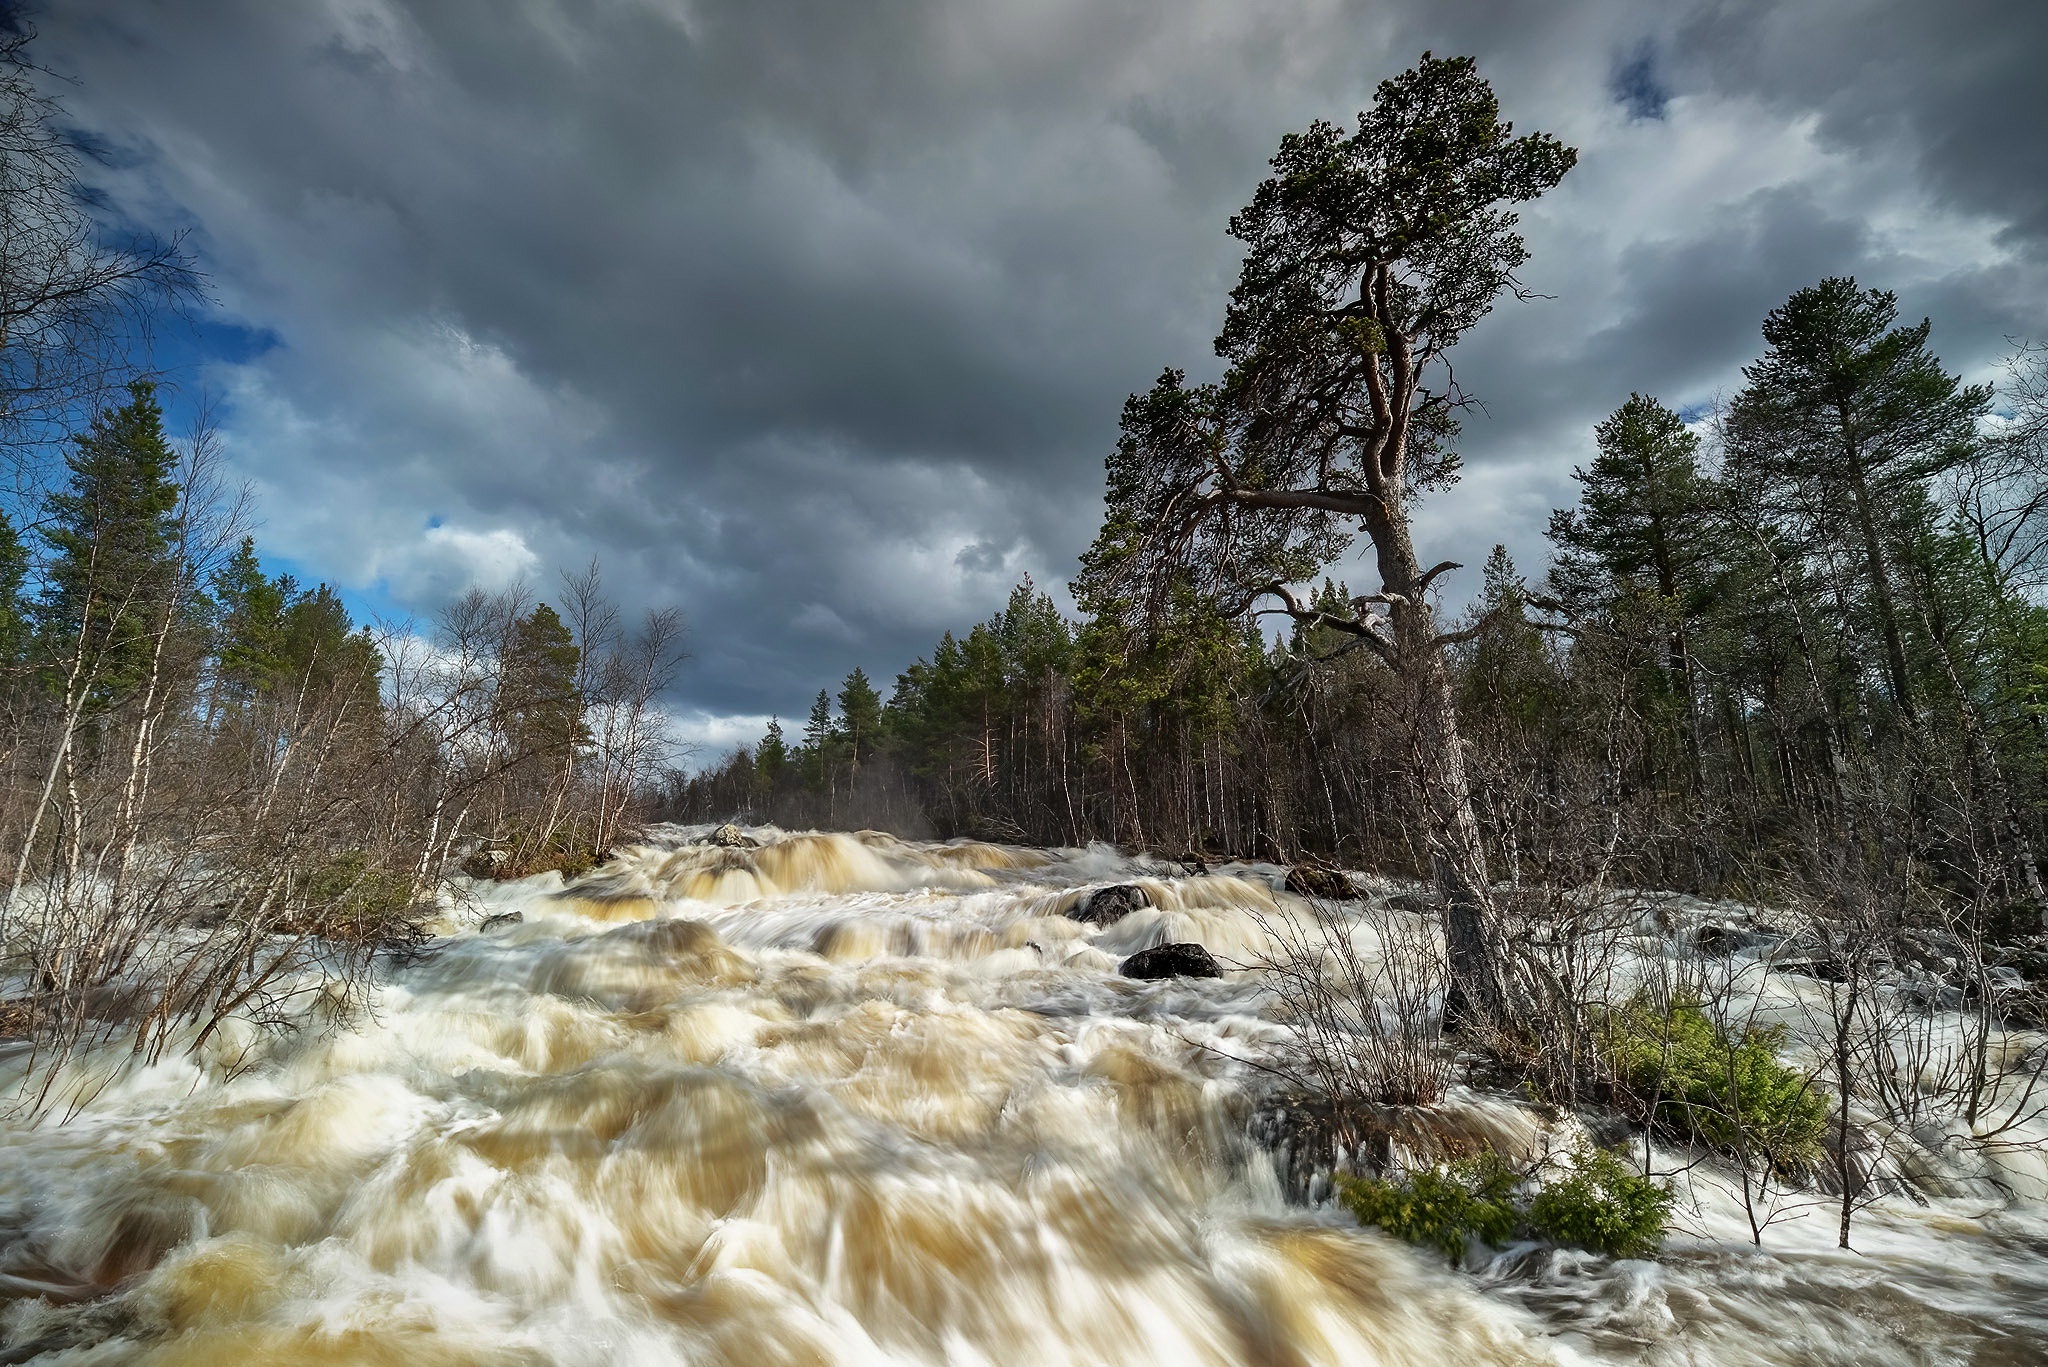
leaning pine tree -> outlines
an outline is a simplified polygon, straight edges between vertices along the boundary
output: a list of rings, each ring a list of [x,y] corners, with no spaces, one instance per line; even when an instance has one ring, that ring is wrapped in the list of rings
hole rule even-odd
[[[1268,178],[1229,229],[1248,249],[1215,349],[1230,365],[1218,383],[1190,387],[1176,370],[1125,406],[1121,439],[1108,464],[1107,521],[1086,559],[1081,591],[1096,607],[1158,612],[1192,591],[1232,612],[1269,611],[1346,635],[1385,662],[1399,679],[1414,765],[1412,821],[1442,896],[1455,1006],[1499,1020],[1515,997],[1472,801],[1443,650],[1454,635],[1440,632],[1427,594],[1449,562],[1425,570],[1411,537],[1411,499],[1456,478],[1456,413],[1465,401],[1446,363],[1449,350],[1504,291],[1523,295],[1515,273],[1528,257],[1511,206],[1551,190],[1574,164],[1577,153],[1544,133],[1515,137],[1471,59],[1424,57],[1416,67],[1382,84],[1354,134],[1322,121],[1283,140]],[[1370,541],[1381,586],[1338,609],[1306,602],[1294,589],[1344,554],[1361,528]]]

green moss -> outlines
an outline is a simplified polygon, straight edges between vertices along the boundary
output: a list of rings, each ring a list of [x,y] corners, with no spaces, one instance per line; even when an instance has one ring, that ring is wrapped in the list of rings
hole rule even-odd
[[[1829,1113],[1826,1098],[1811,1088],[1805,1075],[1781,1062],[1777,1051],[1785,1035],[1782,1027],[1725,1030],[1696,1004],[1680,1004],[1665,1015],[1639,1000],[1609,1015],[1606,1034],[1609,1063],[1628,1095],[1659,1129],[1685,1142],[1701,1143],[1725,1153],[1762,1154],[1780,1171],[1801,1172],[1817,1161]]]

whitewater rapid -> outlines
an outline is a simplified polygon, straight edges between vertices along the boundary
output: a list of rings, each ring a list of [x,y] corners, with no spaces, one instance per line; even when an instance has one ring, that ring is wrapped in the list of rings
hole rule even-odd
[[[73,1119],[0,1126],[0,1360],[76,1364],[1044,1364],[2001,1363],[2048,1362],[2048,1223],[2014,1171],[1887,1199],[1859,1217],[1858,1254],[1832,1250],[1832,1211],[1795,1212],[1757,1251],[1710,1164],[1684,1174],[1679,1226],[1656,1262],[1520,1247],[1467,1274],[1287,1195],[1270,1154],[1248,1138],[1265,1076],[1252,1064],[1285,1036],[1257,973],[1139,983],[1116,975],[1122,957],[1166,940],[1204,943],[1227,965],[1252,959],[1270,918],[1297,908],[1270,866],[1236,866],[1203,876],[1099,848],[1053,851],[760,831],[757,850],[700,845],[702,831],[668,827],[574,887],[550,878],[479,888],[423,952],[382,968],[366,1013],[344,1027],[272,1034],[230,1029],[196,1055],[130,1070],[82,1059],[73,1081],[107,1080]],[[1511,1099],[1459,1091],[1445,1118],[1507,1147],[1541,1147],[1561,1123]],[[1137,880],[1155,905],[1100,928],[1061,915],[1086,888]]]

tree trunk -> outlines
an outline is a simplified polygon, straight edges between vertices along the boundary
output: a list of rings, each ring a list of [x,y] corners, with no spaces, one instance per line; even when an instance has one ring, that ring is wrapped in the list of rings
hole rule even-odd
[[[1452,685],[1436,636],[1434,614],[1424,593],[1415,589],[1420,573],[1404,504],[1400,499],[1384,499],[1366,520],[1391,613],[1394,636],[1393,664],[1405,694],[1412,737],[1416,809],[1442,903],[1450,986],[1446,1023],[1468,1017],[1482,1023],[1503,1024],[1513,1004],[1504,970],[1502,936],[1470,789]]]
[[[1871,504],[1872,497],[1862,464],[1852,444],[1848,451],[1850,483],[1861,535],[1874,604],[1877,610],[1886,653],[1887,679],[1894,703],[1909,722],[1916,716],[1911,698],[1905,653]]]

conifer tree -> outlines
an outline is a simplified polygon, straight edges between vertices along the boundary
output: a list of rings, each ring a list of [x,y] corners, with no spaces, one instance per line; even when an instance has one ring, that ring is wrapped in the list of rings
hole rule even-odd
[[[251,537],[244,537],[229,560],[214,574],[212,588],[215,611],[215,652],[221,691],[232,705],[245,703],[267,689],[282,666],[283,618],[293,588],[288,578],[273,580],[264,574]]]
[[[778,716],[771,716],[767,729],[755,752],[755,770],[762,788],[771,796],[787,771],[790,759],[787,744]]]
[[[882,720],[882,700],[861,668],[857,666],[846,676],[838,695],[839,719],[835,734],[845,742],[852,772],[857,775],[862,763],[871,757],[879,736]]]
[[[1189,589],[1235,614],[1266,598],[1291,617],[1351,633],[1400,677],[1416,761],[1410,820],[1446,903],[1445,924],[1456,994],[1482,1016],[1498,1017],[1511,1005],[1505,934],[1491,891],[1430,589],[1449,563],[1426,569],[1413,540],[1414,496],[1456,477],[1455,412],[1463,398],[1448,371],[1450,350],[1516,283],[1528,255],[1512,207],[1553,189],[1577,155],[1548,134],[1515,135],[1471,59],[1424,57],[1414,68],[1382,83],[1351,134],[1323,121],[1283,139],[1270,176],[1229,226],[1248,249],[1215,348],[1230,366],[1222,382],[1190,387],[1177,369],[1126,403],[1120,441],[1108,461],[1108,518],[1084,565],[1084,590],[1146,600],[1152,617]],[[1292,588],[1338,557],[1361,529],[1370,541],[1381,588],[1337,620],[1302,603]]]
[[[814,790],[822,790],[826,785],[829,768],[828,749],[832,741],[833,725],[831,701],[828,692],[821,688],[813,702],[805,727],[803,760],[806,780]]]
[[[1887,515],[1900,493],[1967,460],[1975,443],[1978,420],[1990,407],[1989,386],[1964,386],[1927,347],[1931,321],[1896,327],[1896,295],[1859,288],[1853,278],[1834,277],[1796,292],[1764,319],[1765,356],[1744,371],[1747,383],[1730,408],[1731,458],[1758,474],[1806,490],[1808,533],[1817,545],[1840,544],[1859,565],[1883,656],[1883,674],[1893,705],[1910,720],[1916,707],[1896,588],[1899,538]]]
[[[157,633],[168,628],[181,576],[177,557],[179,488],[173,477],[178,461],[164,434],[153,384],[138,381],[129,387],[129,403],[96,415],[87,431],[76,435],[66,462],[70,477],[65,488],[49,497],[44,537],[53,553],[37,623],[51,659],[77,661],[93,701],[104,704],[135,687],[150,670]]]
[[[1667,663],[1675,681],[1691,679],[1687,622],[1702,609],[1716,529],[1711,522],[1715,491],[1698,466],[1699,440],[1678,415],[1646,395],[1636,394],[1594,429],[1598,452],[1592,464],[1572,472],[1581,489],[1579,508],[1553,512],[1548,532],[1556,557],[1550,577],[1557,597],[1581,613],[1598,612],[1625,596],[1654,596],[1658,616],[1668,622]]]
[[[28,553],[8,518],[0,513],[0,669],[17,665],[23,660],[29,646],[31,629],[27,605],[23,602],[23,591],[29,565]]]
[[[576,688],[580,652],[567,627],[553,609],[543,602],[513,623],[503,651],[498,698],[502,732],[515,762],[534,758],[543,768],[556,769],[568,763],[576,746],[589,740],[583,717],[583,702]],[[312,646],[323,623],[307,613],[307,645]]]

